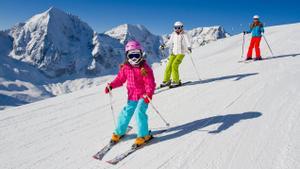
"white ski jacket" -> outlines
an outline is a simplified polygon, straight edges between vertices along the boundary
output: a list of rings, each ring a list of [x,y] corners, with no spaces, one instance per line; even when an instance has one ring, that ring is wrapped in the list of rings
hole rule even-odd
[[[172,33],[169,40],[165,45],[171,49],[171,53],[176,55],[179,54],[184,54],[188,52],[188,48],[192,47],[191,46],[191,43],[189,35],[185,32],[184,31],[179,34],[178,34],[175,32]]]

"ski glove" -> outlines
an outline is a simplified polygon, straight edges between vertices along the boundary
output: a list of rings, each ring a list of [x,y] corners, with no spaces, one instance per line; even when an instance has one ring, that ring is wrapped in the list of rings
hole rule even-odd
[[[163,44],[158,47],[162,50],[164,50],[166,48],[165,44]]]
[[[192,48],[190,47],[188,47],[188,50],[191,54],[192,52]]]
[[[144,94],[143,97],[145,103],[149,104],[152,98],[153,97],[146,95],[148,94]]]
[[[105,94],[108,94],[112,89],[112,87],[108,84],[105,88]]]

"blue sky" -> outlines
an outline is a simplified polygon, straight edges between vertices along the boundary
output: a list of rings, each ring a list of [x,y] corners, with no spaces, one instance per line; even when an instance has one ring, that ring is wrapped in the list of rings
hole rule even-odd
[[[33,15],[47,10],[49,7],[54,6],[60,9],[78,16],[84,21],[88,23],[92,28],[98,32],[102,32],[116,26],[124,23],[139,24],[145,25],[150,31],[156,34],[162,34],[169,33],[172,29],[173,22],[177,20],[183,21],[187,30],[195,27],[204,26],[222,25],[230,33],[238,33],[247,28],[252,19],[253,14],[257,14],[261,16],[262,20],[267,26],[289,23],[300,22],[300,13],[299,15],[300,4],[299,0],[210,0],[147,0],[92,0],[0,0],[0,30],[6,29],[19,22],[24,22]]]

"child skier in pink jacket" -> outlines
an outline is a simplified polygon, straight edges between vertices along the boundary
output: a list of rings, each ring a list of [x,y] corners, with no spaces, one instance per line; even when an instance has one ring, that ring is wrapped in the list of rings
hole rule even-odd
[[[121,65],[120,71],[117,76],[105,89],[105,93],[109,93],[113,89],[122,86],[127,80],[128,100],[127,104],[120,113],[118,119],[116,128],[111,138],[111,142],[115,143],[119,142],[122,137],[126,132],[129,123],[134,113],[135,115],[138,130],[137,137],[135,141],[134,146],[139,146],[143,144],[152,138],[152,135],[150,135],[148,127],[148,117],[146,113],[148,106],[148,104],[151,100],[156,86],[153,71],[143,58],[143,53],[142,48],[139,42],[135,41],[130,41],[125,45],[126,58],[125,63]]]

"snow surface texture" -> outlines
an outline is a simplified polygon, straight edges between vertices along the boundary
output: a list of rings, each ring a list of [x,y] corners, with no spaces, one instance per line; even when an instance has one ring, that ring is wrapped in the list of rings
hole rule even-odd
[[[270,56],[266,43],[262,41],[262,54],[266,60],[249,63],[238,63],[241,50],[242,34],[217,41],[195,49],[193,53],[184,59],[180,70],[182,81],[194,81],[187,86],[159,92],[154,97],[153,103],[161,113],[171,124],[171,130],[158,138],[154,144],[147,146],[131,155],[115,166],[93,159],[93,155],[108,142],[114,127],[109,104],[109,97],[103,93],[105,84],[18,107],[5,110],[0,113],[0,169],[55,169],[59,168],[68,169],[80,168],[85,169],[117,168],[144,169],[162,168],[171,169],[175,168],[236,169],[300,169],[300,101],[300,57],[299,52],[300,40],[300,23],[266,28],[266,36],[276,56]],[[126,92],[125,87],[113,90],[113,105],[116,112],[120,111],[126,102]],[[136,137],[132,134],[129,140],[114,147],[103,160],[107,160],[129,148]],[[150,107],[148,113],[150,126],[153,131],[165,126],[154,110]],[[159,83],[162,79],[165,65],[154,64],[155,79]],[[193,58],[204,81],[198,81],[189,57]],[[250,37],[246,36],[248,46]],[[131,125],[135,126],[134,119]]]
[[[99,84],[104,80],[98,76],[110,75],[116,73],[120,64],[124,59],[124,45],[128,40],[135,39],[140,41],[144,47],[147,59],[151,63],[161,61],[161,55],[159,48],[162,37],[153,34],[142,25],[136,25],[124,24],[110,30],[105,33],[99,33],[95,32],[84,22],[79,19],[79,17],[64,12],[56,8],[51,8],[40,14],[34,16],[24,23],[18,24],[9,30],[0,32],[0,58],[1,62],[0,73],[0,110],[12,106],[16,106],[28,103],[49,97],[67,93]],[[211,34],[203,35],[195,34],[193,38],[200,40],[209,38]],[[22,86],[21,90],[11,86]]]

